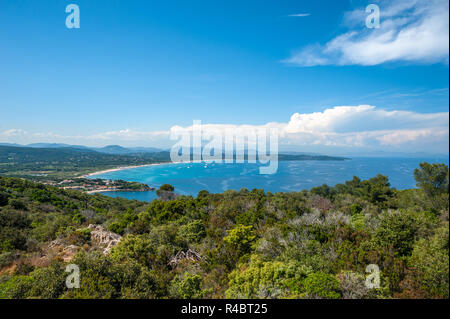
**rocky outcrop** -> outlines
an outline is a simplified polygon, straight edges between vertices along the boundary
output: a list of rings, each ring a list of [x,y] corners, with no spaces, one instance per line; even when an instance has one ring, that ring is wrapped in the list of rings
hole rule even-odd
[[[111,248],[115,246],[119,243],[122,238],[120,235],[105,230],[103,226],[91,224],[87,227],[91,230],[91,242],[97,244],[103,250],[103,254],[108,255],[110,252]]]
[[[51,260],[56,257],[64,261],[64,262],[68,262],[72,260],[76,253],[80,250],[81,246],[71,245],[67,245],[66,241],[61,239],[57,239],[50,242],[44,251],[41,257],[41,262],[45,263]]]
[[[63,249],[62,256],[64,262],[68,262],[72,260],[76,253],[79,251],[80,247],[75,245],[70,245],[68,246],[67,246]]]

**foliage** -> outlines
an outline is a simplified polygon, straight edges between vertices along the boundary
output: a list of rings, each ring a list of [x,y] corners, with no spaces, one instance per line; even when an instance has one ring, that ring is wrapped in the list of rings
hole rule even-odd
[[[257,256],[253,256],[249,265],[242,264],[230,274],[229,288],[226,292],[226,298],[288,298],[299,297],[303,291],[303,287],[304,281],[307,276],[312,270],[308,267],[296,262],[292,262],[285,263],[280,261],[268,262],[264,262]]]
[[[448,225],[445,227],[439,228],[431,239],[421,238],[415,245],[409,263],[412,268],[416,270],[417,280],[425,291],[428,291],[430,296],[440,296],[444,298],[449,298],[449,230]]]
[[[399,211],[384,212],[380,219],[380,225],[375,232],[374,237],[375,242],[382,247],[392,246],[397,251],[400,256],[406,256],[410,255],[416,238],[418,227],[411,213],[403,213]]]
[[[339,287],[339,282],[334,275],[328,274],[321,272],[317,272],[311,274],[306,278],[304,283],[306,292],[309,298],[315,298],[336,299],[340,298]]]
[[[415,173],[419,189],[397,190],[391,187],[386,176],[379,175],[368,180],[356,178],[335,186],[322,185],[307,191],[272,194],[259,189],[232,191],[216,194],[203,191],[196,197],[175,195],[173,186],[163,185],[160,198],[148,203],[66,190],[17,178],[0,177],[0,294],[1,298],[287,298],[449,298],[448,166],[424,163]],[[109,230],[124,236],[108,255],[91,238],[90,224],[101,224]],[[67,263],[74,263],[81,269],[80,289],[68,289],[65,285]],[[365,287],[366,267],[374,263],[380,268],[381,286],[378,290]],[[78,252],[74,257],[61,254],[65,247],[75,245]]]
[[[415,169],[414,174],[417,184],[417,186],[424,190],[429,196],[435,196],[443,193],[448,192],[449,182],[449,170],[447,165],[443,164],[437,164],[421,163],[419,168]]]
[[[204,292],[201,287],[202,283],[201,277],[197,274],[191,274],[187,272],[181,277],[177,277],[172,280],[171,285],[169,289],[171,296],[175,298],[188,299],[198,299],[204,297]]]
[[[229,234],[223,238],[224,242],[231,246],[239,252],[246,253],[250,251],[252,242],[256,239],[256,236],[252,226],[245,226],[241,224],[230,230],[226,232]]]

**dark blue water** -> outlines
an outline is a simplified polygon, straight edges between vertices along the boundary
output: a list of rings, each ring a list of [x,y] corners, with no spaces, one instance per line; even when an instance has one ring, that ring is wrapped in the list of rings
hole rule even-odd
[[[448,158],[354,158],[343,161],[291,161],[279,162],[278,173],[271,175],[259,175],[260,164],[214,164],[197,163],[165,164],[146,167],[135,168],[95,175],[91,178],[119,179],[144,183],[156,188],[165,183],[174,185],[176,193],[196,196],[200,190],[207,190],[212,193],[220,193],[229,189],[237,190],[244,188],[250,189],[257,188],[272,192],[279,192],[298,191],[324,184],[333,185],[347,181],[357,176],[365,180],[380,174],[387,175],[392,186],[398,189],[407,189],[416,187],[413,173],[420,163],[426,161],[432,163],[444,163],[448,165],[449,159]],[[156,198],[156,192],[105,192],[104,194],[113,197],[117,196],[144,201],[150,201]]]

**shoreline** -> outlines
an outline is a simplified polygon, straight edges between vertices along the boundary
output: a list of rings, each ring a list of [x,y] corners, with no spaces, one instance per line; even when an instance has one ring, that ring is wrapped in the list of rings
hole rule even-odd
[[[82,178],[88,178],[92,176],[99,175],[106,173],[114,172],[124,170],[137,168],[154,166],[168,164],[172,164],[193,163],[199,163],[203,161],[199,161],[181,162],[183,161],[178,162],[174,162],[170,161],[171,162],[164,162],[148,164],[129,166],[125,166],[102,170],[80,176]]]
[[[155,191],[155,189],[141,190],[123,189],[97,189],[99,190],[95,190],[85,191],[85,193],[90,194],[102,193],[107,192],[148,192]]]
[[[155,165],[170,164],[174,162],[162,162],[160,163],[156,163],[139,165],[131,166],[125,166],[109,169],[98,171],[80,176],[82,178],[88,178],[97,175],[124,170],[129,169],[144,167],[157,166]]]

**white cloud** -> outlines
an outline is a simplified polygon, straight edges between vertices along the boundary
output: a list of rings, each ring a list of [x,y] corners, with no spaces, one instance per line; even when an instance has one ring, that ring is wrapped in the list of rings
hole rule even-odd
[[[426,114],[407,111],[393,111],[379,110],[369,105],[361,105],[359,106],[339,106],[319,112],[304,114],[294,113],[284,130],[286,138],[297,142],[298,145],[306,145],[310,144],[343,147],[362,147],[381,148],[389,146],[412,148],[417,147],[416,151],[434,148],[436,152],[446,152],[441,145],[448,145],[448,129],[449,125],[448,112]],[[424,140],[427,140],[426,147],[424,147]]]
[[[291,133],[309,133],[320,132],[324,133],[329,132],[342,133],[387,130],[418,129],[433,127],[448,127],[448,112],[444,113],[434,113],[426,114],[407,111],[394,111],[378,110],[374,106],[366,105],[360,105],[358,106],[338,106],[324,111],[304,114],[295,113],[291,118],[286,128],[286,132]]]
[[[433,129],[411,130],[404,130],[389,132],[386,133],[377,138],[380,141],[381,145],[399,145],[412,142],[419,140],[423,142],[426,141],[432,142],[436,140],[436,138],[443,139],[448,138],[448,129],[442,128],[437,128]]]
[[[96,140],[114,141],[115,140],[127,141],[142,140],[153,140],[157,138],[166,137],[170,136],[168,131],[153,131],[149,132],[143,131],[137,131],[129,129],[125,129],[123,130],[115,131],[111,131],[93,135],[88,137],[89,139]]]
[[[365,27],[366,14],[362,8],[346,14],[344,21],[346,25],[352,28],[348,31],[339,35],[324,45],[315,44],[305,47],[283,62],[290,64],[301,66],[334,65],[374,65],[397,61],[425,63],[443,62],[448,63],[449,55],[449,4],[447,0],[426,0],[406,1],[396,0],[392,1],[383,1],[379,4],[381,17],[380,22],[380,28],[370,29]]]
[[[278,128],[280,149],[288,147],[300,151],[305,151],[315,146],[323,152],[327,152],[327,147],[333,147],[357,150],[386,150],[424,152],[448,153],[449,133],[449,113],[419,113],[408,111],[388,111],[369,105],[339,106],[327,109],[322,112],[304,113],[294,113],[288,122],[270,122],[263,125],[249,125],[215,124],[202,123],[202,134],[212,134],[223,133],[227,130],[232,130],[246,136],[251,132],[273,128]],[[82,136],[66,136],[50,133],[28,133],[21,130],[10,130],[0,133],[1,140],[12,142],[26,141],[27,143],[36,142],[55,142],[96,146],[111,144],[118,144],[126,146],[149,146],[167,148],[171,147],[176,141],[170,140],[170,132],[193,131],[193,126],[184,127],[176,125],[165,131],[138,131],[127,129]]]
[[[287,15],[290,17],[305,17],[310,16],[310,13],[299,13],[297,14],[293,14]]]
[[[27,134],[27,132],[21,129],[11,129],[1,132],[0,133],[0,137],[6,137],[6,138],[22,136]]]
[[[258,126],[246,125],[202,124],[202,131],[204,135],[222,133],[230,129],[241,134],[247,136],[256,130],[266,130],[270,128],[277,128],[280,140],[280,145],[288,145],[301,147],[316,146],[326,146],[360,148],[373,148],[400,147],[412,148],[417,147],[416,151],[427,150],[434,148],[435,152],[445,152],[441,145],[448,145],[448,129],[449,125],[448,112],[426,114],[407,111],[387,111],[368,105],[361,105],[357,106],[338,106],[327,109],[322,112],[306,113],[294,113],[286,124],[273,122]],[[173,126],[170,131],[193,131],[193,126],[183,127]]]

